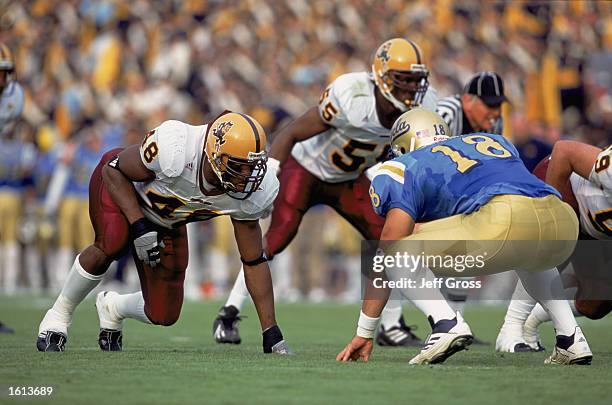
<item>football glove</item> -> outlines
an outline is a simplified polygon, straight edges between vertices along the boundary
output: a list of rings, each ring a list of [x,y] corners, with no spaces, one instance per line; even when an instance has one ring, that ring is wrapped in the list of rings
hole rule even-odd
[[[132,236],[135,249],[138,258],[151,268],[155,268],[160,263],[161,257],[161,250],[164,246],[163,242],[158,241],[158,232],[153,227],[151,223],[144,218],[142,218],[130,225],[130,231]]]

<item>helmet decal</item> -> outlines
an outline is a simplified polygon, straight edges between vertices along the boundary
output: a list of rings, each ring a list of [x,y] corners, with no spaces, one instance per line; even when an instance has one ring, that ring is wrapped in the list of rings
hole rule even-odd
[[[372,68],[373,79],[381,94],[398,110],[404,112],[411,108],[420,106],[423,100],[429,84],[428,79],[429,72],[423,60],[422,52],[416,43],[404,38],[393,38],[382,43],[375,53]]]
[[[387,65],[390,59],[389,50],[392,44],[392,42],[390,41],[386,41],[381,47],[377,55],[378,59],[379,57],[382,62],[385,70],[388,68]]]
[[[224,191],[232,198],[245,199],[259,189],[267,170],[267,155],[265,149],[266,136],[265,131],[258,122],[248,115],[226,111],[210,123],[205,144],[205,154]]]
[[[213,135],[215,138],[215,152],[218,153],[222,145],[224,145],[226,141],[225,138],[226,133],[230,130],[233,125],[234,125],[232,121],[227,121],[220,123],[217,127],[213,129]]]
[[[396,120],[391,130],[391,147],[392,153],[396,156],[411,152],[422,147],[447,139],[450,132],[446,123],[441,116],[434,112],[421,108],[414,108],[404,113]]]

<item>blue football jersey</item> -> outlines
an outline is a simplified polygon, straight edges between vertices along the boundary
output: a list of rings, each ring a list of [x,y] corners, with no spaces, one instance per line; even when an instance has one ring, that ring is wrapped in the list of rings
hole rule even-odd
[[[475,133],[454,137],[417,150],[384,163],[377,172],[371,184],[370,195],[374,209],[379,215],[384,216],[391,208],[399,208],[410,214],[415,221],[424,222],[448,217],[459,214],[468,214],[477,210],[495,196],[507,194],[531,197],[542,197],[552,194],[560,196],[556,190],[531,174],[523,164],[515,147],[501,135]]]
[[[36,161],[36,149],[34,145],[30,143],[24,143],[17,139],[5,139],[0,136],[0,188],[8,188],[17,190],[21,190],[32,183],[32,170]]]
[[[88,198],[89,192],[89,180],[104,152],[104,150],[95,151],[82,144],[80,144],[75,151],[74,156],[70,165],[70,175],[66,185],[65,194],[79,198]]]

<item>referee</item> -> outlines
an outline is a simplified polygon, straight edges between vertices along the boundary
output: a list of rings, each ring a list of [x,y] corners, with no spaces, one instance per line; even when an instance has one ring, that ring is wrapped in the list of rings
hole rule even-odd
[[[451,131],[451,136],[481,132],[501,134],[502,127],[501,110],[501,102],[508,101],[504,93],[504,86],[503,81],[497,73],[489,71],[482,71],[472,77],[466,86],[463,94],[458,94],[443,98],[438,101],[436,108],[437,113],[445,120]]]

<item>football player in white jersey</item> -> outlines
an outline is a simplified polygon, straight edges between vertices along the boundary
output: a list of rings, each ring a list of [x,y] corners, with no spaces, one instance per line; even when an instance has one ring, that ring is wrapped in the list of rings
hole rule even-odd
[[[183,285],[188,257],[186,223],[205,220],[221,215],[229,215],[232,220],[237,245],[244,265],[247,287],[255,303],[263,333],[263,348],[265,353],[273,352],[287,354],[289,350],[276,323],[271,278],[262,245],[262,237],[258,220],[270,210],[279,188],[274,170],[267,170],[266,135],[260,124],[248,115],[226,111],[208,125],[193,126],[177,121],[166,121],[148,133],[142,144],[109,151],[103,156],[90,181],[90,217],[95,230],[95,242],[77,256],[59,296],[40,324],[37,348],[41,351],[63,351],[75,308],[100,281],[112,260],[117,259],[131,244],[143,291],[122,295],[109,291],[98,293],[96,304],[100,323],[99,346],[104,351],[122,351],[122,324],[126,317],[150,324],[169,326],[178,321],[183,299]]]
[[[17,264],[19,253],[16,241],[17,217],[18,208],[21,203],[21,195],[17,193],[11,188],[3,188],[3,181],[12,179],[4,179],[0,177],[0,256],[2,260],[0,264],[0,271],[4,267],[4,279],[6,284],[16,285],[19,270]],[[24,104],[23,90],[17,81],[12,78],[15,66],[11,51],[5,44],[0,43],[0,142],[4,135],[10,132],[21,115]],[[11,333],[14,331],[0,321],[0,333]],[[17,146],[18,142],[11,140],[11,144]]]
[[[555,144],[552,154],[541,162],[533,172],[560,191],[564,200],[574,207],[579,217],[581,233],[586,239],[608,240],[612,239],[612,170],[610,166],[612,155],[612,145],[604,150],[590,145],[574,141],[560,141]],[[518,283],[497,340],[496,350],[504,352],[523,352],[544,350],[539,341],[538,326],[543,322],[551,320],[550,315],[525,292],[522,285]],[[592,319],[602,318],[612,310],[612,301],[600,295],[611,286],[602,286],[581,278],[574,300],[576,313]],[[603,299],[592,299],[595,295]]]
[[[402,112],[418,106],[434,111],[437,99],[435,89],[429,87],[429,73],[420,48],[412,41],[396,37],[382,43],[375,53],[371,72],[348,73],[340,76],[324,90],[317,106],[311,108],[279,132],[271,147],[269,163],[271,170],[279,170],[280,188],[279,196],[275,202],[270,226],[264,238],[266,256],[270,258],[282,251],[292,240],[296,234],[303,216],[313,205],[322,204],[330,206],[348,221],[367,239],[378,240],[385,221],[372,210],[368,193],[370,182],[363,171],[386,158],[390,146],[389,129]],[[239,311],[248,296],[241,271],[227,301],[213,324],[214,339],[220,343],[238,343],[240,339],[236,325]],[[392,316],[394,325],[392,334],[380,343],[390,345],[420,345],[421,341],[412,334],[401,318],[401,308],[398,304]]]

